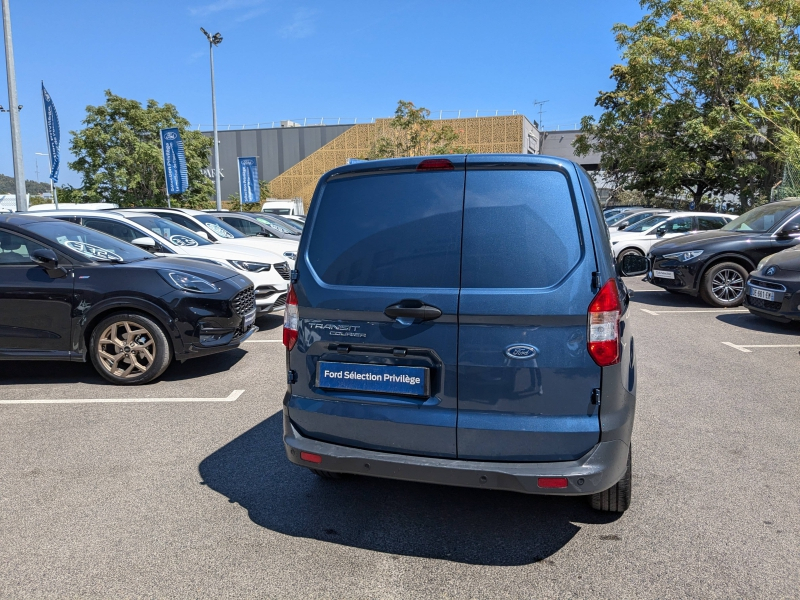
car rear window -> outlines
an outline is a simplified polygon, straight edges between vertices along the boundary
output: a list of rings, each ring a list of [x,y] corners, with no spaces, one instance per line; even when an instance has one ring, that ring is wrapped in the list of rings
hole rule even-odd
[[[462,288],[540,288],[550,286],[562,280],[580,260],[583,250],[579,234],[574,203],[566,177],[559,171],[525,170],[469,170],[467,174],[464,213],[462,276]]]
[[[365,175],[328,182],[320,199],[311,234],[308,253],[311,265],[324,282],[337,285],[397,287],[458,288],[459,278],[464,171],[447,172]]]

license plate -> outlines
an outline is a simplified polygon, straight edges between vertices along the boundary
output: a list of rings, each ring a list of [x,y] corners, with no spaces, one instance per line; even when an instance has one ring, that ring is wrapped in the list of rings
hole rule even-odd
[[[774,292],[755,288],[751,287],[749,295],[753,297],[768,301],[774,301]]]
[[[369,392],[386,394],[425,397],[429,397],[429,369],[424,367],[396,366],[332,362],[320,361],[317,366],[317,387],[328,389]]]
[[[653,275],[658,278],[667,279],[675,279],[675,275],[673,272],[669,271],[658,270],[654,270]]]
[[[254,310],[244,316],[244,330],[249,329],[254,323],[256,315],[256,311]]]

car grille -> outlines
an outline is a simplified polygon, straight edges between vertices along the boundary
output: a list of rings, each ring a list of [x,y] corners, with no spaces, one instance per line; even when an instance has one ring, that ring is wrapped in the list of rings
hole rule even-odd
[[[749,283],[756,286],[768,289],[776,290],[786,292],[786,287],[780,284],[766,281],[757,279],[751,279]]]
[[[244,316],[251,312],[255,309],[255,295],[253,285],[236,294],[231,301],[234,310],[239,316]]]
[[[280,274],[283,279],[288,280],[290,279],[290,270],[287,262],[280,263],[276,263],[274,266],[275,270]]]
[[[286,303],[286,294],[284,293],[279,296],[273,305],[272,310],[277,309],[281,307],[284,307]]]
[[[764,300],[760,298],[756,298],[748,295],[747,299],[747,303],[754,308],[758,308],[769,311],[776,312],[780,311],[782,304],[781,302],[769,301]]]

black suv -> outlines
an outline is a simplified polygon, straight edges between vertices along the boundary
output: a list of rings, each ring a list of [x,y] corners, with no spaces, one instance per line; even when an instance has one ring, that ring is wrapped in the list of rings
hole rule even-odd
[[[85,361],[88,354],[98,373],[113,384],[142,384],[159,377],[174,358],[182,360],[235,348],[254,332],[255,300],[252,282],[230,269],[199,260],[157,257],[132,245],[102,233],[64,221],[22,214],[0,216],[0,360],[52,360]]]
[[[699,295],[704,301],[715,307],[726,308],[740,305],[744,301],[746,280],[749,272],[755,270],[760,261],[766,257],[800,243],[800,198],[759,206],[727,224],[720,230],[685,236],[661,242],[652,247],[650,254],[652,268],[646,280],[671,292]]]

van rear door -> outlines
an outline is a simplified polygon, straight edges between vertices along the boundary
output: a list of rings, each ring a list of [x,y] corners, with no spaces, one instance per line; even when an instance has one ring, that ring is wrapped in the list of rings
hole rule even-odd
[[[593,389],[600,388],[601,371],[587,352],[587,310],[597,290],[593,288],[593,274],[597,267],[584,201],[572,165],[520,157],[467,156],[459,320],[458,385],[458,457],[464,459],[510,461],[555,461],[577,459],[599,442],[599,410],[592,400]]]
[[[347,167],[323,180],[317,190],[301,242],[297,282],[293,284],[298,300],[299,320],[297,345],[289,353],[289,367],[296,375],[287,404],[290,421],[306,437],[354,447],[423,456],[456,457],[457,365],[457,316],[460,270],[464,180],[464,156],[454,156],[448,161],[420,165],[420,158],[377,163],[355,169]]]

